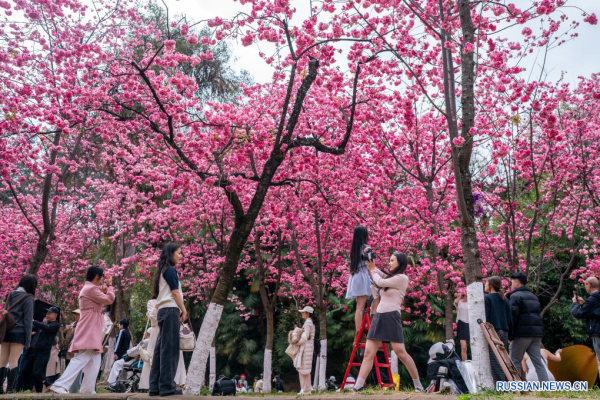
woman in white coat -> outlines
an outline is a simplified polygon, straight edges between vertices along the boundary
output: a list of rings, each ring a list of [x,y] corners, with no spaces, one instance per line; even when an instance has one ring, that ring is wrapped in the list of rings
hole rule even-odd
[[[150,335],[147,352],[151,355],[153,354],[159,331],[157,316],[158,311],[155,306],[156,304],[156,296],[153,296],[153,298],[147,302],[147,316],[152,329],[150,331]],[[183,352],[180,351],[179,356],[179,362],[175,377],[175,382],[177,386],[185,386],[187,376],[184,363]],[[151,363],[144,362],[141,377],[140,375],[139,389],[144,390],[149,390],[149,380],[151,365]]]
[[[301,388],[299,395],[312,393],[311,376],[314,349],[315,327],[313,319],[314,308],[307,306],[300,310],[299,311],[305,321],[302,328],[304,331],[301,336],[299,343],[300,348],[294,360],[294,366],[299,373],[300,384]]]

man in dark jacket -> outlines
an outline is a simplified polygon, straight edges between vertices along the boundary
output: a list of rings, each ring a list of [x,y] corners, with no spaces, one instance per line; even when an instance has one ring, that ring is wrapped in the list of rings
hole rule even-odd
[[[510,305],[512,325],[512,331],[510,331],[512,343],[510,347],[510,356],[513,363],[519,374],[521,374],[523,357],[526,352],[528,354],[536,370],[539,381],[548,381],[548,376],[544,362],[541,353],[540,347],[543,334],[543,326],[541,316],[541,308],[538,298],[531,292],[527,286],[527,277],[522,273],[513,273],[511,277],[512,289],[510,297]]]
[[[114,360],[116,361],[123,358],[127,354],[127,350],[129,350],[131,342],[131,335],[128,329],[129,323],[127,319],[122,319],[119,323],[120,330],[117,336],[115,343]]]
[[[588,277],[585,282],[585,287],[586,291],[589,295],[585,302],[580,296],[573,297],[573,303],[571,307],[571,312],[574,317],[578,319],[585,319],[586,331],[591,338],[598,362],[599,370],[600,373],[600,281],[595,277]]]
[[[31,347],[27,349],[24,355],[24,362],[20,378],[17,379],[20,383],[18,390],[29,390],[34,386],[37,393],[42,393],[43,389],[43,383],[46,377],[46,369],[51,353],[51,349],[55,342],[55,340],[60,328],[60,324],[57,319],[60,311],[55,307],[51,307],[46,310],[47,312],[43,322],[33,320],[33,329]]]

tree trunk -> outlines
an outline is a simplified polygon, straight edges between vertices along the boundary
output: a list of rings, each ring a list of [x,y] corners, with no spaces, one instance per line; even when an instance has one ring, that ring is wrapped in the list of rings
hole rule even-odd
[[[461,242],[467,287],[470,333],[470,341],[476,382],[479,388],[493,388],[493,381],[490,371],[488,345],[477,322],[480,319],[485,321],[484,295],[483,288],[479,246],[475,227],[470,164],[473,146],[473,140],[469,133],[474,124],[475,115],[474,92],[475,64],[473,53],[461,52],[461,84],[462,88],[461,101],[462,122],[460,135],[465,139],[465,145],[460,148],[453,146],[453,168],[456,184],[457,201],[460,216]],[[465,44],[474,42],[474,29],[469,0],[459,0],[459,11],[462,31]],[[445,59],[447,68],[446,75],[452,74],[452,79],[448,80],[447,93],[448,105],[453,107],[449,116],[456,116],[456,105],[453,98],[455,91],[452,58],[448,51],[444,50]],[[458,127],[456,123],[458,119],[454,118],[450,126],[451,136],[458,137]]]
[[[272,387],[271,388],[272,374],[272,350],[265,348],[264,352],[263,375],[263,393],[267,393],[267,394],[271,393]]]
[[[478,318],[485,321],[484,298],[480,254],[475,226],[470,166],[473,147],[473,139],[469,130],[474,126],[475,112],[474,90],[475,74],[475,62],[473,53],[461,52],[461,118],[461,124],[459,132],[457,107],[455,99],[455,75],[452,54],[449,49],[443,47],[445,42],[452,39],[446,30],[442,27],[441,34],[446,118],[451,141],[461,136],[465,143],[459,147],[452,142],[452,163],[456,189],[457,203],[460,219],[461,243],[465,276],[466,282],[469,314],[470,340],[476,384],[480,388],[493,388],[493,380],[491,375],[487,343],[477,322]],[[474,27],[471,15],[471,0],[459,0],[459,14],[463,39],[463,44],[474,43]],[[446,12],[442,3],[440,3],[440,16],[443,23]]]
[[[220,319],[223,309],[223,305],[211,302],[205,315],[203,320],[189,367],[188,372],[187,381],[185,387],[186,394],[199,394],[202,387],[205,381],[206,367],[210,350]]]
[[[322,308],[319,312],[319,317],[320,333],[319,337],[320,341],[320,350],[318,358],[320,359],[319,368],[315,373],[316,376],[318,372],[318,390],[321,391],[326,390],[326,384],[327,376],[326,378],[327,356],[327,330],[326,309]]]
[[[243,205],[235,192],[227,192],[228,199],[233,207],[235,217],[234,228],[230,236],[224,263],[219,275],[219,279],[200,330],[188,372],[188,379],[185,388],[185,394],[199,394],[203,384],[206,371],[206,367],[210,344],[214,338],[227,297],[232,287],[240,256],[243,251],[263,204],[276,172],[283,161],[289,148],[291,138],[298,120],[304,100],[317,75],[318,65],[318,60],[310,60],[309,65],[309,71],[297,92],[292,112],[286,125],[284,124],[286,112],[283,113],[278,136],[285,130],[285,135],[280,143],[276,138],[276,144],[265,164],[259,181],[247,211],[244,212]],[[288,100],[291,94],[295,77],[295,64],[290,77],[288,89]],[[346,135],[348,139],[353,124],[349,121]],[[345,151],[345,147],[335,150],[341,154]],[[355,88],[359,70],[358,67],[355,80]],[[286,149],[282,151],[282,143],[286,144]],[[192,164],[196,171],[198,167]]]
[[[452,293],[448,289],[444,295],[444,299],[445,305],[444,303],[445,313],[445,334],[446,340],[454,339],[454,317],[453,302]]]
[[[48,245],[48,240],[49,234],[45,232],[38,238],[38,242],[36,246],[36,251],[32,257],[28,271],[29,274],[37,274],[38,270],[45,260],[49,252]]]
[[[267,332],[266,343],[264,352],[263,375],[263,393],[271,393],[272,359],[272,353],[274,338],[274,313],[272,307],[268,307],[266,310],[267,324]]]
[[[104,381],[107,381],[108,377],[109,377],[113,362],[114,350],[115,342],[116,338],[113,336],[111,336],[108,341],[108,347],[107,351],[103,354],[102,374]]]
[[[392,374],[399,374],[398,359],[397,355],[396,354],[392,349],[391,351],[390,360],[391,366],[391,370]]]
[[[209,380],[209,388],[211,392],[211,394],[216,380],[216,350],[214,341],[214,339],[210,349],[210,359]]]

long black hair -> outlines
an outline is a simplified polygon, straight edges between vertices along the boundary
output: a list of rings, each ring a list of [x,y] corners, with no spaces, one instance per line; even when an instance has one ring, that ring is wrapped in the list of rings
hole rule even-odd
[[[408,258],[406,254],[399,252],[395,252],[394,251],[393,256],[395,256],[398,263],[398,266],[393,270],[386,273],[387,277],[385,278],[389,278],[392,277],[396,275],[402,274],[406,271],[408,264]],[[388,287],[386,287],[382,290],[387,291]]]
[[[363,245],[367,244],[368,238],[368,232],[366,228],[362,226],[357,226],[354,231],[352,244],[350,256],[350,273],[353,274],[357,272],[359,267],[361,263],[361,254]]]
[[[27,274],[22,277],[21,278],[19,282],[18,287],[22,287],[25,291],[25,292],[29,294],[34,295],[38,285],[38,281],[36,276],[31,274]]]
[[[162,249],[157,268],[155,272],[154,281],[153,294],[153,298],[158,298],[160,277],[168,267],[173,265],[173,254],[182,246],[178,243],[171,242],[164,245]]]

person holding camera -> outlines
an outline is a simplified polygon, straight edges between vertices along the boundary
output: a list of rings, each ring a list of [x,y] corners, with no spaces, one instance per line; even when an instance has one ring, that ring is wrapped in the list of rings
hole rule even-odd
[[[368,297],[371,293],[371,279],[364,257],[364,251],[368,244],[368,232],[366,228],[362,226],[357,226],[354,231],[350,257],[350,275],[346,295],[347,300],[356,299],[355,320],[355,327],[357,334],[360,329],[364,312]]]
[[[401,308],[408,284],[408,278],[405,274],[408,263],[407,255],[396,251],[389,259],[389,273],[385,273],[375,267],[374,261],[375,255],[372,249],[368,247],[364,250],[367,257],[367,267],[375,284],[380,288],[380,300],[368,333],[364,358],[353,391],[363,390],[366,379],[372,368],[374,358],[382,342],[390,342],[393,350],[401,361],[406,367],[414,383],[415,391],[424,391],[414,360],[407,352],[404,343],[401,315]]]
[[[112,286],[112,277],[105,278],[104,269],[98,266],[90,266],[87,271],[85,283],[79,295],[79,302],[81,314],[69,351],[77,354],[71,361],[61,377],[50,387],[51,391],[60,394],[68,394],[69,390],[78,377],[80,372],[83,372],[84,376],[79,392],[89,394],[95,394],[95,386],[101,364],[101,355],[104,350],[102,339],[102,330],[104,326],[102,311],[103,307],[112,304],[115,299],[115,292]]]
[[[50,359],[51,351],[60,328],[60,323],[58,319],[60,311],[57,307],[52,306],[46,310],[47,314],[42,323],[33,319],[33,328],[31,346],[24,352],[22,369],[18,381],[18,391],[31,390],[33,387],[37,393],[42,393],[43,389],[43,384],[46,377],[46,373],[47,365]]]

